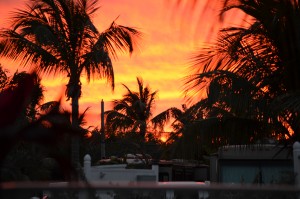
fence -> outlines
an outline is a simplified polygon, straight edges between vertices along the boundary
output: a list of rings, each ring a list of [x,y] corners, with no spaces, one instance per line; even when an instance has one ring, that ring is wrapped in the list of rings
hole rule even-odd
[[[0,199],[21,199],[40,198],[48,194],[48,198],[63,199],[79,198],[84,199],[105,199],[107,198],[124,199],[194,199],[198,198],[201,199],[205,198],[210,199],[298,199],[300,195],[300,187],[296,186],[258,185],[244,185],[222,184],[213,184],[206,186],[195,184],[166,184],[152,183],[116,184],[112,185],[107,183],[93,183],[89,184],[83,183],[64,183],[51,185],[50,187],[48,183],[4,183],[0,185],[1,190],[0,193]],[[104,198],[99,195],[98,192],[104,192],[112,194]]]

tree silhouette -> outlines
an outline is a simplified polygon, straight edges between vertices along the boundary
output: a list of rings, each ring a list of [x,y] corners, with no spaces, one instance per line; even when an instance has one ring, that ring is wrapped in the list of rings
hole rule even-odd
[[[71,156],[67,157],[60,153],[56,153],[55,150],[59,143],[67,136],[77,136],[81,133],[76,129],[72,128],[70,120],[70,113],[59,110],[59,103],[47,111],[46,113],[37,115],[33,121],[30,114],[27,110],[31,108],[35,100],[32,100],[36,95],[34,91],[38,83],[37,78],[37,74],[26,74],[22,73],[22,78],[12,78],[0,93],[0,108],[1,112],[0,133],[0,161],[1,177],[0,181],[7,179],[7,178],[2,179],[3,169],[4,163],[11,165],[21,159],[26,160],[22,156],[28,152],[28,145],[30,148],[34,144],[47,148],[49,154],[57,161],[61,168],[62,173],[64,173],[65,177],[64,179],[70,179],[70,175],[76,175],[69,159]],[[16,169],[16,177],[8,179],[12,180],[20,180],[17,176],[18,174]],[[16,154],[20,155],[23,153],[23,155],[14,157],[13,161],[8,160]],[[27,165],[16,165],[20,167]],[[27,117],[28,113],[30,117]]]
[[[119,132],[123,133],[130,132],[135,132],[139,134],[141,139],[144,140],[147,133],[149,133],[149,127],[152,117],[152,113],[154,109],[153,107],[155,103],[155,99],[157,98],[157,91],[152,92],[149,86],[144,87],[143,79],[137,78],[138,87],[138,91],[133,91],[125,85],[123,85],[127,91],[124,95],[122,99],[113,101],[113,110],[105,111],[106,125],[106,129],[113,132]]]
[[[252,19],[247,26],[231,26],[221,29],[216,42],[205,49],[202,49],[194,59],[195,63],[192,67],[191,74],[186,81],[187,89],[185,90],[188,97],[195,96],[209,86],[208,95],[208,101],[218,102],[218,107],[227,106],[227,112],[235,113],[235,117],[243,118],[234,111],[239,107],[244,107],[244,114],[255,114],[250,117],[258,122],[263,122],[265,126],[273,126],[271,131],[264,131],[278,138],[278,133],[281,131],[285,136],[279,136],[283,141],[286,135],[291,143],[299,137],[299,118],[297,113],[299,106],[296,102],[299,97],[299,77],[300,71],[297,65],[299,62],[299,40],[300,30],[298,25],[300,10],[298,1],[288,1],[284,0],[276,1],[272,0],[254,1],[239,1],[224,1],[223,8],[219,14],[222,16],[230,11],[238,10],[244,13],[248,18]],[[245,87],[240,91],[241,87],[234,87],[232,75],[228,76],[229,72],[233,74],[237,77],[244,79],[251,87]],[[237,121],[236,125],[243,124],[243,121]],[[219,90],[225,88],[227,83],[229,90]],[[220,74],[226,74],[227,77],[224,79]],[[279,127],[274,135],[274,127]],[[253,104],[258,98],[260,103]],[[216,96],[221,101],[216,101]],[[249,96],[247,100],[244,95]],[[257,129],[253,131],[257,133]]]
[[[111,58],[117,58],[117,51],[132,53],[136,43],[136,39],[140,36],[140,32],[132,28],[116,24],[116,22],[112,22],[111,26],[103,32],[99,32],[92,22],[91,18],[98,9],[97,4],[98,0],[39,0],[30,2],[25,9],[17,11],[12,19],[12,29],[1,30],[1,40],[0,44],[1,48],[0,55],[15,60],[21,60],[21,64],[26,66],[30,65],[34,68],[36,72],[47,75],[60,73],[65,75],[69,78],[66,91],[66,97],[71,98],[72,112],[72,124],[74,128],[79,128],[79,99],[81,95],[81,76],[86,75],[87,80],[94,76],[107,79],[113,89],[114,87],[114,72]],[[73,138],[72,145],[72,162],[79,165],[79,147],[78,138]]]

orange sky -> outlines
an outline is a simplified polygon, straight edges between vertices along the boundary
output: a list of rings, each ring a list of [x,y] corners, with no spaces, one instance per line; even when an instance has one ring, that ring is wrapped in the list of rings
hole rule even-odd
[[[95,127],[100,126],[100,101],[104,98],[106,111],[111,108],[109,102],[113,99],[120,99],[125,91],[121,83],[123,83],[133,90],[137,90],[136,76],[143,78],[145,84],[149,84],[153,92],[158,89],[158,97],[156,104],[154,115],[164,110],[173,106],[180,107],[183,102],[182,91],[183,82],[182,78],[187,75],[187,66],[189,66],[189,59],[207,36],[212,16],[205,15],[207,23],[202,23],[201,26],[196,26],[198,17],[185,14],[184,19],[182,12],[175,12],[170,0],[102,0],[98,2],[101,7],[94,18],[94,22],[100,31],[107,28],[113,20],[119,16],[117,23],[122,25],[134,27],[138,29],[144,33],[139,50],[130,57],[129,55],[120,55],[118,60],[114,61],[115,80],[116,86],[113,93],[104,80],[92,80],[88,85],[82,77],[83,87],[82,96],[79,102],[81,112],[90,106],[87,119],[87,124]],[[46,87],[46,101],[55,100],[64,95],[65,86],[67,79],[63,77],[51,77],[43,78],[42,84]],[[21,0],[0,0],[0,23],[2,27],[7,26],[7,22],[8,14],[16,8],[20,8],[27,1]],[[16,66],[3,60],[0,60],[0,63],[14,73]],[[66,102],[66,107],[70,107],[69,102]],[[218,12],[212,12],[215,16]]]

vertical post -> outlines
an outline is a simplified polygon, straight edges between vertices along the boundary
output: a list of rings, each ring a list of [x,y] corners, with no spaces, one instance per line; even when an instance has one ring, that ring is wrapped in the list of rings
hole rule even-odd
[[[91,156],[88,154],[87,153],[84,157],[84,172],[85,176],[88,181],[90,180],[90,176],[91,164]]]
[[[166,199],[174,199],[175,198],[174,191],[172,190],[166,190]]]
[[[156,179],[156,182],[158,182],[159,178],[159,168],[158,164],[152,164],[152,171],[154,171]]]
[[[91,156],[88,154],[87,153],[84,157],[84,162],[83,160],[84,164],[83,169],[85,177],[88,183],[91,179],[90,180],[91,172]],[[87,190],[88,189],[81,189],[83,190],[79,190],[78,195],[78,199],[87,199],[89,198],[89,194]]]
[[[198,191],[198,198],[201,199],[205,199],[209,198],[209,193],[206,191]],[[210,186],[210,181],[205,181],[205,185],[203,186]]]
[[[101,158],[104,159],[106,155],[105,154],[105,136],[104,121],[104,102],[102,98],[101,103],[101,131],[100,129],[101,137]]]
[[[300,144],[299,142],[295,142],[293,145],[293,157],[294,167],[295,183],[296,186],[300,186]]]
[[[213,182],[218,182],[219,180],[218,163],[218,155],[211,155],[210,158],[210,181]]]

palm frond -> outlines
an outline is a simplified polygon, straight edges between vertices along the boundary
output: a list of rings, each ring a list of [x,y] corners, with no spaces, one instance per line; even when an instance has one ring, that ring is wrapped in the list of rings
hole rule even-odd
[[[17,33],[13,31],[7,30],[6,32],[2,32],[1,37],[4,38],[10,38],[8,39],[1,40],[0,44],[2,47],[1,56],[4,56],[10,58],[14,60],[22,60],[21,63],[22,64],[26,66],[33,62],[34,63],[38,63],[37,72],[42,72],[43,69],[44,71],[43,72],[51,72],[47,70],[52,66],[59,64],[59,60],[54,56],[40,46],[28,40]],[[45,69],[44,68],[44,66],[48,66]]]
[[[131,118],[126,116],[126,115],[116,111],[108,111],[106,112],[105,113],[105,119],[107,127],[107,129],[108,129],[114,132],[118,130],[123,131],[127,131],[125,130],[131,129],[131,127],[134,123],[134,122]]]
[[[139,39],[141,35],[141,33],[135,29],[134,28],[118,25],[114,21],[108,29],[100,34],[99,38],[100,39],[96,42],[101,44],[110,55],[112,57],[117,60],[117,50],[121,52],[126,52],[127,50],[131,53],[133,52],[134,48],[136,45],[135,41]]]
[[[161,129],[163,129],[164,125],[168,122],[169,122],[171,118],[175,118],[175,119],[179,118],[182,114],[182,111],[179,109],[175,107],[172,107],[160,113],[151,119],[151,123],[154,125],[154,129],[156,129],[158,126]]]
[[[274,99],[271,105],[273,110],[277,112],[282,112],[286,110],[297,113],[300,112],[300,93],[299,91],[297,92],[293,92],[284,94],[279,96]]]

